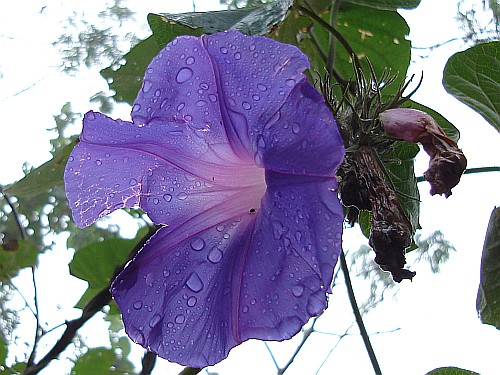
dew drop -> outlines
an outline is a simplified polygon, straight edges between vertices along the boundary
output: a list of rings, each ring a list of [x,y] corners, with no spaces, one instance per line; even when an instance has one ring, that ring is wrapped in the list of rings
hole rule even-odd
[[[96,160],[95,163],[97,166],[101,166],[102,165],[102,161],[100,160]]]
[[[130,179],[129,183],[131,186],[136,185],[138,184],[137,180],[135,178],[131,178],[133,179]]]
[[[68,159],[69,162],[73,162],[74,161],[74,157],[72,156],[71,155]]]
[[[195,58],[191,56],[186,59],[186,63],[187,65],[191,65],[195,62]]]
[[[222,232],[224,229],[224,225],[220,225],[216,227],[216,229],[218,232]]]
[[[292,125],[292,131],[294,134],[298,134],[300,131],[300,124],[296,122],[295,121]]]
[[[193,71],[189,68],[184,67],[186,68],[181,68],[177,74],[176,79],[176,80],[179,84],[183,83],[187,81],[192,77],[193,73]]]
[[[177,197],[180,200],[186,200],[188,196],[186,193],[182,192],[178,194]]]
[[[235,106],[236,104],[235,100],[231,98],[228,98],[228,101],[231,106]]]
[[[197,298],[195,296],[191,296],[187,301],[188,302],[186,302],[189,307],[191,307],[195,306],[197,302]]]
[[[200,86],[200,88],[204,90],[208,90],[209,89],[209,85],[206,83],[201,83]]]
[[[250,301],[250,304],[255,305],[256,303],[256,301],[253,297]]]
[[[247,313],[249,311],[249,307],[246,305],[245,304],[242,308],[242,312],[245,313]]]
[[[85,119],[87,119],[91,121],[94,121],[96,118],[95,114],[93,113],[95,112],[89,112],[85,115]]]
[[[181,314],[180,314],[176,316],[174,320],[176,322],[174,323],[180,324],[184,323],[185,319],[185,316]]]
[[[252,97],[255,101],[259,101],[260,99],[261,98],[257,95],[253,95]]]
[[[249,110],[251,107],[251,106],[248,102],[244,101],[243,103],[242,101],[242,106],[245,110]]]
[[[177,111],[181,111],[185,106],[185,103],[180,103],[177,107]]]
[[[144,80],[142,90],[144,93],[148,93],[151,89],[153,85],[151,81],[147,80]]]
[[[258,140],[258,147],[263,148],[267,147],[266,146],[266,143],[264,138],[263,135],[259,135]]]
[[[200,100],[196,102],[196,106],[198,107],[202,107],[207,105],[207,104],[204,100]]]
[[[304,290],[304,286],[300,284],[295,284],[297,285],[292,286],[292,293],[295,297],[299,298],[298,297],[302,296]]]
[[[168,194],[164,194],[163,197],[163,198],[166,202],[170,202],[172,199],[172,195]]]
[[[221,47],[220,50],[221,53],[226,54],[228,53],[228,51],[226,47]]]
[[[136,112],[140,111],[141,107],[141,105],[139,104],[134,104],[133,109],[132,107],[132,112]]]
[[[234,55],[234,56],[236,60],[240,60],[241,58],[241,54],[238,52],[237,51]]]
[[[309,298],[306,308],[307,312],[311,315],[317,315],[323,311],[325,307],[326,303],[325,294],[323,290],[319,290],[311,295]]]
[[[293,87],[295,84],[296,83],[294,79],[289,79],[285,81],[286,86],[291,87]]]
[[[144,304],[140,301],[136,301],[135,303],[134,301],[133,307],[137,310],[141,309],[143,305]]]
[[[217,96],[213,94],[209,94],[209,96],[208,96],[210,101],[215,103],[217,100]]]
[[[262,84],[258,84],[257,87],[259,90],[263,92],[267,90],[267,87],[266,86]]]
[[[156,205],[160,203],[158,202],[160,202],[158,198],[154,198],[153,201],[153,203]]]
[[[170,270],[166,269],[164,269],[163,272],[163,276],[166,278],[170,276]]]
[[[186,286],[194,292],[198,292],[202,290],[204,286],[203,282],[202,281],[196,272],[191,273],[191,274],[186,282]]]
[[[219,248],[215,247],[209,252],[209,253],[207,257],[209,261],[215,264],[219,262],[222,258],[223,257],[223,253]]]
[[[192,249],[197,251],[201,251],[205,246],[205,242],[202,238],[198,237],[198,238],[192,240],[190,244]]]

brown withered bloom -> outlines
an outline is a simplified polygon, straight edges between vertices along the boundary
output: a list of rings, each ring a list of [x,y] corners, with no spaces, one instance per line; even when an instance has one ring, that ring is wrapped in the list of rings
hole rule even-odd
[[[418,110],[406,108],[397,108],[384,111],[379,116],[386,134],[394,138],[414,143],[421,143],[424,149],[430,157],[429,168],[424,174],[424,178],[431,184],[430,195],[443,194],[448,197],[452,194],[451,189],[457,185],[461,176],[466,168],[467,161],[463,153],[458,147],[456,142],[448,137],[432,117],[426,113]]]

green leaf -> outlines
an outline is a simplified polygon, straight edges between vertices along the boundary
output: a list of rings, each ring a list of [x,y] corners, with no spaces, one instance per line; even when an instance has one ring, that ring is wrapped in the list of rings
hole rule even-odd
[[[159,48],[162,49],[177,36],[186,35],[191,35],[198,36],[202,35],[204,31],[202,27],[190,22],[186,23],[181,22],[182,18],[185,14],[172,15],[168,14],[161,15],[153,14],[148,14],[148,22],[153,33],[153,36]],[[201,13],[187,13],[193,15],[193,17]]]
[[[500,208],[495,208],[491,215],[486,235],[481,262],[480,276],[480,283],[477,296],[476,307],[482,323],[493,325],[500,330],[500,238]]]
[[[157,44],[154,37],[150,36],[133,47],[127,54],[122,57],[125,63],[117,68],[114,65],[103,70],[100,73],[108,82],[110,89],[115,91],[113,98],[117,101],[126,102],[132,105],[141,87],[143,78],[147,67],[154,57],[159,53],[160,49]]]
[[[421,0],[343,0],[346,2],[361,5],[378,9],[395,10],[399,8],[410,9],[416,8],[420,3]]]
[[[82,356],[78,358],[71,372],[72,375],[79,375],[112,374],[116,374],[116,372],[110,370],[111,365],[112,366],[115,359],[115,354],[113,350],[102,347],[98,348],[94,348],[90,349]]]
[[[5,250],[5,245],[0,248],[0,282],[4,282],[16,276],[20,269],[27,267],[36,265],[38,253],[38,249],[32,238],[28,238],[27,240],[13,240],[12,245],[14,246],[7,248],[10,250]]]
[[[427,373],[426,375],[479,375],[478,373],[471,371],[455,367],[441,367],[443,368],[438,368]]]
[[[419,219],[420,208],[419,193],[417,182],[414,170],[414,159],[419,151],[419,146],[407,142],[396,142],[394,150],[386,155],[387,159],[393,162],[383,163],[398,194],[398,197],[404,212],[411,224],[413,233],[420,228]]]
[[[76,137],[67,145],[56,150],[52,159],[43,164],[39,167],[33,170],[20,180],[4,190],[10,195],[13,195],[19,198],[30,197],[34,197],[42,193],[50,191],[56,187],[60,187],[64,186],[63,176],[66,163],[70,153],[77,142]]]
[[[457,142],[460,137],[460,133],[458,129],[450,122],[443,116],[439,113],[430,108],[416,102],[410,100],[405,103],[404,107],[410,108],[422,111],[430,115],[438,124],[442,128],[446,135],[452,139]]]
[[[448,92],[459,100],[466,104],[479,113],[500,133],[500,41],[496,41],[483,44],[479,44],[465,51],[454,54],[447,62],[444,72],[443,85]]]
[[[109,285],[115,273],[116,268],[124,263],[132,250],[147,231],[147,228],[143,228],[138,233],[135,239],[129,240],[125,239],[113,238],[107,239],[102,242],[95,243],[82,248],[76,252],[74,257],[69,266],[72,275],[88,282],[89,287],[78,302],[75,307],[82,308],[98,293]]]

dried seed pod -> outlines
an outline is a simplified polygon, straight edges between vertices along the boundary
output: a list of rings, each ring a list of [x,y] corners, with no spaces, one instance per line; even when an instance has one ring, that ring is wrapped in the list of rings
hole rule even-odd
[[[391,272],[394,281],[400,282],[404,279],[411,279],[415,276],[415,272],[404,269],[405,259],[405,250],[412,243],[412,228],[411,224],[405,215],[393,187],[386,182],[385,176],[374,150],[367,146],[361,146],[358,151],[356,162],[360,178],[367,187],[372,214],[372,226],[369,243],[376,253],[375,261],[383,270]]]

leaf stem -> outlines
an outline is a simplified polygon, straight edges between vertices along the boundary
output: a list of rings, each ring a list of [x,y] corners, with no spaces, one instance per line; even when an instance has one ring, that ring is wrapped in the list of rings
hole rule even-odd
[[[463,174],[471,174],[489,172],[500,172],[500,166],[488,166],[490,167],[486,167],[470,168],[466,169]],[[418,177],[416,177],[416,183],[426,181],[423,175]]]
[[[336,38],[331,33],[330,35],[328,57],[326,65],[327,72],[331,75],[333,70],[336,45]],[[341,0],[332,0],[330,15],[330,24],[334,28],[337,23],[338,15],[339,7],[340,9]]]
[[[382,373],[372,346],[361,315],[355,297],[344,252],[341,250],[340,257],[340,263],[344,276],[347,290],[352,309],[366,349],[371,362],[373,368],[376,375],[381,375]]]

